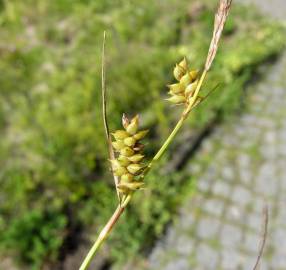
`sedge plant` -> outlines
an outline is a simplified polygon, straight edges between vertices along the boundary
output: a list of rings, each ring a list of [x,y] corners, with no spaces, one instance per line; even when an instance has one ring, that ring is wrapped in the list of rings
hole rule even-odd
[[[168,85],[170,97],[166,100],[173,104],[182,106],[183,110],[177,123],[172,131],[150,162],[144,165],[144,155],[143,153],[144,145],[143,141],[149,130],[139,130],[139,116],[137,115],[130,119],[124,114],[122,118],[122,128],[110,134],[107,120],[106,111],[105,62],[105,32],[104,37],[102,55],[102,104],[104,125],[109,151],[109,160],[114,179],[118,200],[118,206],[109,220],[101,231],[97,239],[89,251],[81,265],[79,270],[87,270],[93,258],[100,247],[106,239],[112,230],[132,198],[134,192],[144,187],[144,179],[153,166],[161,157],[174,139],[193,109],[209,96],[209,94],[203,97],[199,94],[203,83],[210,69],[217,52],[219,42],[230,8],[232,0],[220,0],[218,6],[214,21],[213,35],[210,44],[204,67],[202,72],[189,68],[188,60],[184,58],[174,67],[173,74],[176,81],[175,83]]]

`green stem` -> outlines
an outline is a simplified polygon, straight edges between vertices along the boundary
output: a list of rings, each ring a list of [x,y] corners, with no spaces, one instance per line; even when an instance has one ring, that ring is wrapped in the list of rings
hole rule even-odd
[[[146,168],[143,172],[140,177],[141,180],[143,180],[152,167],[161,157],[169,146],[187,118],[195,103],[200,90],[203,82],[206,76],[207,72],[208,71],[204,70],[201,76],[191,101],[183,112],[179,120],[167,139],[149,163]]]
[[[107,238],[114,226],[117,222],[121,215],[124,211],[131,198],[131,196],[127,196],[121,205],[119,204],[116,209],[112,216],[101,231],[96,241],[91,248],[88,253],[81,265],[79,269],[80,270],[87,270],[94,256],[106,238]]]
[[[207,72],[205,69],[201,76],[194,94],[190,102],[182,114],[181,117],[172,131],[166,140],[153,158],[148,165],[141,175],[140,180],[143,180],[154,164],[159,160],[171,143],[183,124],[195,104],[198,95],[203,82],[206,76]],[[80,270],[86,270],[90,264],[97,251],[108,236],[115,225],[128,204],[132,197],[132,193],[123,198],[121,204],[118,205],[117,208],[105,226],[101,231],[96,241],[88,253],[79,269]]]

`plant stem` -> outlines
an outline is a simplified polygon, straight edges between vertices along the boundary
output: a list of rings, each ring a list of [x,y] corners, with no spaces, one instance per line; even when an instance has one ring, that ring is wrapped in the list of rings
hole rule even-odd
[[[96,241],[88,253],[82,264],[78,270],[86,270],[101,245],[106,239],[128,204],[132,198],[132,194],[130,194],[123,198],[121,204],[119,204],[117,208],[105,226],[100,233]],[[183,112],[179,120],[174,128],[166,140],[153,158],[148,165],[139,179],[143,179],[147,174],[155,163],[155,162],[159,160],[174,138],[182,126],[184,122],[188,116],[194,105],[199,92],[207,73],[205,69],[201,76],[193,97],[192,101],[191,101]]]
[[[124,204],[119,204],[111,217],[104,227],[101,231],[96,241],[91,248],[88,253],[81,265],[79,269],[80,270],[86,270],[90,264],[94,256],[101,245],[108,236],[120,217],[121,215],[124,211],[131,198],[131,196],[127,196],[124,201]]]
[[[143,180],[152,167],[161,157],[164,153],[165,151],[173,140],[176,135],[182,126],[184,122],[187,118],[195,103],[203,82],[206,76],[207,72],[208,71],[204,70],[201,76],[191,101],[183,112],[179,120],[174,128],[166,140],[153,158],[149,163],[148,165],[140,177],[141,180]]]

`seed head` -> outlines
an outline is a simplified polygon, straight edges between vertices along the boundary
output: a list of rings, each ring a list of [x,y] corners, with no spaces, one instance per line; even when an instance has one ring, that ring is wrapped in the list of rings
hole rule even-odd
[[[191,78],[189,73],[187,73],[180,79],[180,83],[183,89],[186,87],[187,87],[187,85],[191,83]]]
[[[125,129],[126,129],[130,122],[126,115],[123,113],[122,118],[122,124]]]
[[[115,140],[112,144],[113,148],[119,153],[114,159],[110,161],[112,164],[112,168],[115,175],[119,177],[119,183],[117,187],[120,193],[127,194],[133,191],[141,188],[145,184],[142,182],[138,182],[138,179],[134,179],[141,173],[144,168],[142,161],[144,159],[144,155],[141,153],[144,147],[144,145],[138,141],[142,140],[145,137],[149,130],[138,130],[139,126],[139,116],[137,115],[130,120],[129,120],[125,114],[122,117],[122,124],[125,130],[118,130],[113,133]],[[182,65],[186,65],[183,62]]]
[[[173,76],[174,74],[175,79],[179,81],[181,78],[185,73],[185,72],[184,68],[177,64],[176,65],[173,71]]]
[[[186,57],[182,58],[184,59],[179,63],[180,68],[181,66],[186,72],[188,69],[188,65]]]
[[[125,147],[125,145],[123,141],[119,140],[112,142],[112,144],[113,148],[117,151],[119,151]]]
[[[124,194],[131,192],[129,191],[134,191],[139,189],[143,187],[144,185],[144,183],[142,182],[126,182],[122,183],[119,183],[118,186],[117,186],[120,191]]]
[[[127,132],[123,130],[118,130],[113,133],[112,134],[116,140],[121,140],[127,138],[129,136],[128,132]]]
[[[140,172],[143,167],[140,165],[136,163],[133,163],[127,166],[127,170],[134,175],[138,174],[138,172]]]
[[[117,160],[119,161],[120,165],[125,167],[130,164],[130,161],[128,157],[121,155],[120,155]]]
[[[192,95],[194,92],[197,86],[198,82],[198,80],[194,81],[196,82],[191,83],[186,87],[185,92],[185,96],[187,97],[192,96]]]
[[[184,58],[180,63],[175,66],[174,70],[174,74],[175,78],[180,82],[168,85],[169,91],[170,89],[169,94],[172,96],[166,100],[170,102],[177,105],[184,104],[186,105],[190,103],[189,99],[193,94],[198,84],[198,71],[196,70],[189,70],[188,68],[188,64],[186,58]]]
[[[120,150],[120,154],[126,157],[129,157],[133,155],[134,154],[134,150],[132,148],[128,147],[124,147],[124,148]]]
[[[181,95],[174,95],[169,98],[167,100],[174,104],[181,104],[186,102],[186,100],[185,96]]]
[[[133,175],[129,173],[122,175],[121,178],[121,182],[132,182],[134,178],[134,175]]]
[[[115,159],[114,159],[110,160],[110,161],[112,165],[112,169],[115,170],[120,167],[121,167],[121,165],[119,161]]]
[[[136,163],[141,161],[144,157],[144,155],[140,154],[136,154],[128,158],[130,161]]]
[[[131,147],[135,145],[136,141],[137,140],[133,137],[128,137],[124,139],[124,144],[127,146]]]
[[[137,132],[139,123],[139,117],[137,114],[131,121],[131,123],[127,126],[126,130],[130,135],[134,135]]]
[[[170,93],[173,94],[178,94],[183,92],[184,91],[184,87],[179,83],[175,83],[175,84],[168,85],[169,90],[170,88]]]
[[[137,141],[141,140],[142,139],[146,136],[149,131],[150,130],[142,130],[144,131],[140,131],[133,136]]]
[[[122,176],[124,174],[128,173],[127,169],[125,167],[121,166],[119,167],[118,167],[114,170],[114,174],[117,176]]]
[[[197,79],[199,74],[197,70],[193,70],[189,72],[189,74],[191,78],[192,82],[193,81]]]

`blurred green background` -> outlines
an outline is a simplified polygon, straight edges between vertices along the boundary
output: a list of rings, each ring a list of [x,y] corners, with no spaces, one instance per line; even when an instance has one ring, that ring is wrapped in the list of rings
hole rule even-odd
[[[143,1],[67,0],[50,1],[42,0],[0,0],[0,130],[0,258],[11,258],[22,269],[62,269],[66,257],[76,253],[80,246],[88,247],[95,237],[98,229],[106,222],[116,205],[116,195],[107,162],[107,152],[102,123],[100,94],[101,88],[100,68],[103,31],[107,31],[107,54],[108,115],[111,129],[120,128],[120,119],[123,111],[130,115],[140,113],[142,126],[151,128],[146,151],[150,159],[174,124],[180,112],[179,108],[169,106],[164,100],[167,92],[166,85],[172,81],[172,66],[186,55],[192,68],[200,69],[203,64],[211,37],[216,1],[174,0]],[[266,19],[253,10],[234,4],[224,34],[219,53],[202,92],[207,92],[219,83],[219,88],[190,118],[182,134],[192,133],[199,137],[201,132],[212,123],[218,123],[239,109],[244,95],[243,87],[255,76],[261,63],[272,58],[280,52],[285,42],[283,27]],[[102,252],[102,258],[120,269],[124,262],[142,255],[163,232],[166,225],[170,220],[186,190],[193,191],[196,178],[186,174],[183,168],[175,171],[172,161],[181,157],[176,148],[187,141],[182,135],[147,180],[147,188],[135,195],[134,200]],[[196,140],[187,137],[190,145]]]

